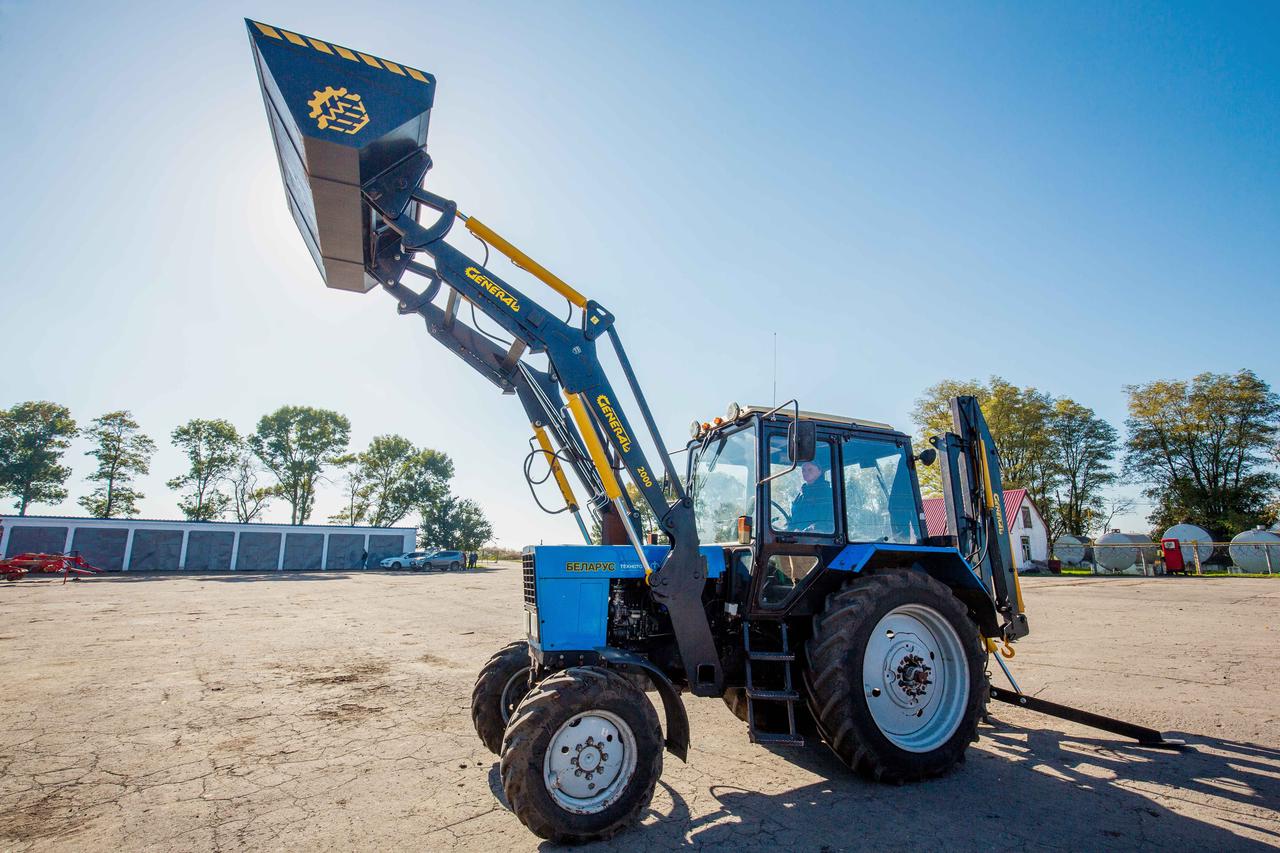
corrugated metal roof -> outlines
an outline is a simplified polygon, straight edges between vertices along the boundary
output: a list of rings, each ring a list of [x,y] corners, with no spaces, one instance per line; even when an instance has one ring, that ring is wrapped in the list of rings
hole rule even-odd
[[[230,521],[196,521],[184,519],[161,519],[132,517],[107,519],[83,516],[35,515],[0,514],[0,524],[6,523],[44,520],[64,522],[90,523],[101,522],[156,523],[188,525],[288,527],[293,528],[314,528],[332,531],[354,529],[373,531],[390,530],[417,530],[415,525],[400,525],[393,527],[377,527],[361,525],[309,524],[292,524],[285,522],[256,521],[245,523]]]
[[[944,498],[924,498],[923,504],[926,528],[930,536],[948,535],[947,523],[944,502]],[[1026,497],[1026,489],[1011,489],[1004,492],[1003,497],[1006,520],[1006,526],[1011,528]],[[1028,500],[1028,505],[1035,507]]]

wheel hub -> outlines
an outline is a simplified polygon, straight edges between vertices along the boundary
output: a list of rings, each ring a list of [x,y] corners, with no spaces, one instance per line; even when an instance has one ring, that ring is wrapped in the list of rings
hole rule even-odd
[[[600,771],[608,757],[600,744],[595,744],[589,735],[585,744],[580,743],[575,746],[576,754],[570,761],[576,767],[575,775],[586,775],[589,780],[593,773]]]
[[[922,658],[913,652],[909,652],[899,663],[896,673],[898,686],[910,699],[918,701],[927,691],[928,686],[934,683],[929,679],[933,669],[925,664]]]

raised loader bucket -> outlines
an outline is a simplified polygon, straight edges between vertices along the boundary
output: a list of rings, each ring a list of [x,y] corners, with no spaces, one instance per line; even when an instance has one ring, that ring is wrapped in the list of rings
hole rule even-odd
[[[379,228],[378,215],[362,197],[360,186],[411,157],[422,161],[435,89],[434,77],[410,67],[255,21],[246,21],[290,210],[328,287],[364,293],[378,284],[365,271],[381,240],[396,240],[395,234]]]

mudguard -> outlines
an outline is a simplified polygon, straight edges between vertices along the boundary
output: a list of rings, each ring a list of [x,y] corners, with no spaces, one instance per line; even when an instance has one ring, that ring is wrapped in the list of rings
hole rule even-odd
[[[883,568],[896,568],[907,567],[922,571],[952,589],[956,596],[968,606],[985,637],[1001,637],[1000,623],[994,601],[990,593],[956,548],[890,543],[860,543],[846,546],[828,565],[827,569],[857,574]]]
[[[606,648],[599,651],[599,656],[611,666],[624,670],[634,669],[644,673],[651,681],[662,699],[666,720],[665,745],[669,751],[683,762],[687,762],[690,734],[687,712],[676,688],[663,672],[646,659],[631,652],[613,648]]]

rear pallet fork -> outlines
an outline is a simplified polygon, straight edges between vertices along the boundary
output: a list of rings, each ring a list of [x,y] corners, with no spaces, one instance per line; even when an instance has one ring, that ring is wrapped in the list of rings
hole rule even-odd
[[[1177,751],[1183,750],[1186,746],[1185,741],[1167,738],[1159,731],[1132,723],[1059,704],[1024,694],[998,651],[992,651],[992,655],[1013,687],[1013,691],[990,686],[990,699],[1002,702],[1032,711],[1134,739],[1140,746]]]

